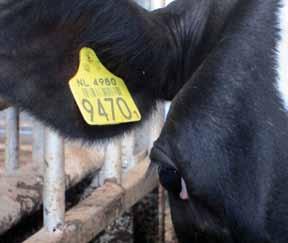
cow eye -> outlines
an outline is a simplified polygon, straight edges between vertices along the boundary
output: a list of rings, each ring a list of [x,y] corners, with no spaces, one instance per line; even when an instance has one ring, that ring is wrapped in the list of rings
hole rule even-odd
[[[159,179],[162,186],[168,191],[175,194],[179,195],[179,194],[181,191],[181,177],[177,170],[173,167],[169,165],[161,164],[159,167],[158,171],[159,175]]]

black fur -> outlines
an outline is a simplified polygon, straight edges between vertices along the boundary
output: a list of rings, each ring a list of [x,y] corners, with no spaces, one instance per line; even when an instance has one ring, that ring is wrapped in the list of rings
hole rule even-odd
[[[150,114],[156,98],[162,93],[162,88],[170,75],[167,71],[174,69],[173,58],[174,54],[168,27],[164,25],[157,16],[144,10],[131,1],[123,0],[33,0],[11,0],[0,4],[0,81],[0,95],[12,103],[31,113],[37,118],[56,129],[69,138],[79,138],[92,141],[117,135],[135,125],[134,123],[114,126],[89,126],[83,120],[69,90],[68,81],[75,74],[78,67],[79,51],[81,47],[86,46],[93,48],[107,68],[117,75],[123,78],[131,91],[144,119]]]
[[[29,112],[67,137],[93,141],[118,135],[139,123],[104,127],[86,125],[81,116],[68,88],[68,81],[77,70],[79,49],[84,46],[92,47],[110,70],[125,80],[145,120],[150,114],[157,99],[175,99],[160,137],[156,143],[151,156],[163,168],[177,169],[177,178],[160,170],[160,178],[168,188],[173,180],[179,183],[179,177],[183,177],[188,187],[190,201],[182,201],[178,198],[179,184],[169,194],[173,220],[179,240],[185,243],[288,243],[288,197],[286,193],[288,181],[287,114],[276,91],[275,50],[278,34],[276,14],[281,0],[177,0],[164,9],[148,12],[129,0],[8,0],[0,2],[0,94],[10,102]]]
[[[180,200],[179,196],[169,193],[173,219],[180,242],[212,243],[216,242],[255,243],[281,243],[288,242],[288,197],[286,192],[288,175],[288,122],[287,114],[275,86],[277,79],[275,57],[276,43],[278,39],[277,16],[279,1],[263,0],[241,0],[236,4],[218,41],[204,61],[177,95],[173,102],[172,107],[159,139],[155,144],[151,157],[159,164],[160,158],[169,158],[168,161],[162,159],[162,163],[171,165],[171,160],[186,182],[190,198],[189,202]]]

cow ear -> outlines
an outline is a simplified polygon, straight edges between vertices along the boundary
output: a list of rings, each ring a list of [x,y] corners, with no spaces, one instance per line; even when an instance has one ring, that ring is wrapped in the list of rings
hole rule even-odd
[[[0,27],[1,31],[0,40],[0,96],[24,110],[69,138],[81,138],[85,140],[94,141],[119,135],[141,123],[139,122],[132,122],[110,126],[91,125],[87,123],[81,114],[69,86],[69,81],[76,73],[79,67],[79,59],[80,51],[84,46],[93,49],[105,67],[117,76],[124,80],[144,121],[151,113],[159,93],[159,87],[163,80],[162,75],[167,73],[167,54],[170,47],[166,37],[166,33],[152,15],[131,1],[83,0],[61,0],[61,5],[57,0],[42,1],[32,0],[21,3],[11,1],[0,9]],[[97,112],[106,117],[105,111],[98,105]],[[86,106],[86,110],[91,111],[91,107]]]

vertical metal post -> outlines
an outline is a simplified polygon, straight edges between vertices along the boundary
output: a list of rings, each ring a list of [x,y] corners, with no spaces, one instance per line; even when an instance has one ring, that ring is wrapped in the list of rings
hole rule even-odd
[[[114,139],[106,146],[105,155],[105,159],[103,167],[99,174],[99,178],[100,186],[104,184],[106,180],[111,180],[116,183],[121,184],[123,174],[135,163],[134,154],[134,131],[133,133],[128,134],[123,137]],[[129,243],[133,242],[132,237],[129,237],[131,231],[133,227],[133,222],[131,219],[131,214],[129,210],[112,224],[106,231],[103,240],[106,243],[105,236],[109,238],[112,241],[118,238],[117,242]],[[119,231],[119,227],[126,230],[121,233],[129,236],[124,239],[121,239],[120,233],[115,233]],[[98,240],[102,243],[102,239]]]
[[[103,168],[104,168],[104,164],[103,164],[101,169],[96,171],[94,175],[90,185],[89,188],[95,189],[101,186],[102,185],[103,185],[104,180],[102,176],[104,171]],[[97,147],[97,153],[102,154],[103,152],[105,157],[106,147],[105,145],[100,146],[102,147],[98,146]],[[102,178],[102,182],[101,184],[101,180]],[[104,162],[105,164],[105,161]],[[89,193],[89,190],[88,191]]]
[[[135,135],[134,131],[133,131],[126,135],[125,135],[121,141],[121,156],[123,172],[127,172],[128,170],[136,165],[136,160],[134,154],[135,139]]]
[[[111,179],[116,180],[117,183],[121,183],[122,175],[121,150],[120,142],[119,139],[113,139],[115,140],[109,142],[106,146],[105,153],[105,161],[100,173],[100,184],[103,185],[106,179]]]
[[[90,185],[90,187],[94,188],[98,188],[101,184],[100,183],[100,174],[98,171],[94,176],[92,181]]]
[[[46,229],[50,232],[54,232],[61,229],[61,227],[64,223],[65,205],[65,181],[64,158],[64,140],[56,133],[47,129],[46,128],[45,134],[46,138],[45,157],[44,182],[43,196],[44,220],[44,224]]]
[[[33,137],[32,152],[32,158],[33,162],[36,162],[37,164],[42,166],[43,165],[44,157],[44,147],[45,133],[45,129],[43,124],[36,120],[33,120],[33,129],[32,133]]]
[[[13,174],[19,167],[19,113],[18,109],[14,107],[11,107],[6,110],[6,136],[5,157],[5,169],[7,174]]]

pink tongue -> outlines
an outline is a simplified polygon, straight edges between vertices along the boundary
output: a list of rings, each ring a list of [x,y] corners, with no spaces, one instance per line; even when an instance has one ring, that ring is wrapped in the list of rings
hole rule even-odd
[[[183,179],[182,177],[181,179],[181,190],[180,195],[179,195],[182,200],[189,200],[189,196],[187,190],[186,184],[184,180]]]

